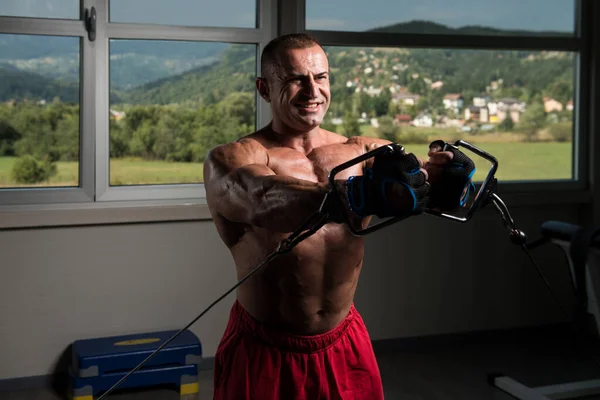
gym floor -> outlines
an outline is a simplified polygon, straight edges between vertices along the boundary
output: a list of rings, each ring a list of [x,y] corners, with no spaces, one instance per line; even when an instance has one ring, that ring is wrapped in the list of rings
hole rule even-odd
[[[386,398],[392,400],[469,400],[473,399],[514,400],[512,396],[488,384],[488,374],[501,373],[530,386],[542,386],[591,379],[600,379],[600,367],[593,363],[587,355],[600,355],[600,345],[596,343],[589,344],[574,340],[564,330],[553,327],[545,327],[540,329],[499,332],[440,338],[435,340],[419,339],[385,343],[376,343],[375,347],[380,367]],[[108,397],[117,400],[158,400],[179,399],[178,392],[165,388],[151,390],[118,392]],[[33,389],[0,392],[0,400],[63,400],[64,396],[49,389]],[[201,378],[199,399],[212,399],[212,372],[204,371]],[[600,399],[600,395],[584,398],[588,400]]]

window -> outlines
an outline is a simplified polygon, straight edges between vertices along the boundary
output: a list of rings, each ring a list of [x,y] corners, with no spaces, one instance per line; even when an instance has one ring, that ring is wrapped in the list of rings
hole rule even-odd
[[[425,0],[420,2],[377,0],[344,7],[341,1],[320,2],[307,0],[297,10],[305,9],[304,19],[297,22],[325,45],[332,71],[332,104],[326,123],[328,128],[349,136],[355,134],[382,137],[402,143],[410,151],[426,157],[428,143],[435,139],[450,141],[465,140],[497,157],[499,162],[498,179],[516,190],[526,191],[535,186],[548,189],[581,188],[586,185],[585,156],[586,124],[584,116],[589,94],[586,67],[590,46],[584,23],[586,1],[543,0],[495,2],[491,0],[446,2],[435,0]],[[474,179],[480,180],[488,173],[480,167]]]
[[[373,0],[366,2],[357,2],[351,7],[344,7],[344,0],[332,0],[325,2],[317,0],[306,0],[306,28],[310,30],[398,33],[455,35],[490,35],[573,36],[575,32],[575,0],[531,0],[526,2],[515,0],[500,1],[490,0],[461,0],[450,2],[439,0],[422,0],[418,2],[407,0]]]
[[[6,16],[40,18],[75,19],[79,19],[80,11],[80,4],[79,0],[35,0],[13,1],[9,0],[0,5],[0,16]]]
[[[251,132],[266,121],[267,112],[258,102],[254,82],[258,72],[258,53],[275,34],[273,0],[226,0],[211,4],[191,0],[165,1],[113,0],[45,0],[29,1],[11,0],[0,4],[0,169],[0,205],[99,203],[110,201],[132,201],[192,199],[203,199],[203,160],[209,148]],[[93,25],[81,22],[94,12],[95,16],[95,38],[89,35]]]
[[[154,24],[178,26],[199,26],[222,27],[257,28],[256,0],[220,0],[217,4],[204,1],[188,0],[153,1],[141,0],[117,0],[110,3],[110,22],[117,23],[133,23]]]
[[[202,164],[208,151],[218,144],[232,141],[255,130],[256,102],[254,80],[256,76],[256,46],[252,44],[230,44],[214,42],[196,42],[133,40],[110,40],[110,108],[109,112],[110,166],[110,186],[201,183],[203,175]]]
[[[31,187],[79,187],[80,81],[80,38],[68,37],[0,34],[3,50],[0,71],[0,188]],[[53,49],[53,56],[49,56],[49,49]]]
[[[585,117],[591,103],[592,22],[598,6],[591,0],[471,1],[444,2],[439,0],[407,1],[376,0],[348,5],[340,0],[321,2],[314,0],[224,0],[216,3],[191,0],[12,0],[0,2],[0,207],[59,205],[178,203],[204,199],[202,176],[204,156],[213,145],[229,141],[265,125],[270,119],[268,104],[259,101],[254,84],[261,49],[277,34],[307,31],[319,38],[328,53],[332,74],[332,104],[324,126],[342,134],[372,135],[396,140],[422,156],[431,139],[465,139],[499,158],[498,176],[507,191],[588,190],[586,147],[591,120]],[[96,24],[83,23],[94,10]]]
[[[578,57],[572,52],[399,48],[348,47],[326,46],[330,67],[336,73],[332,85],[332,102],[326,123],[328,129],[349,136],[360,135],[378,137],[402,144],[412,153],[425,157],[430,142],[439,139],[451,142],[462,139],[479,147],[498,158],[502,166],[496,176],[502,181],[573,180],[572,156],[573,148],[573,79]],[[489,167],[476,169],[475,180],[482,181],[487,175]],[[474,156],[476,162],[483,159]]]

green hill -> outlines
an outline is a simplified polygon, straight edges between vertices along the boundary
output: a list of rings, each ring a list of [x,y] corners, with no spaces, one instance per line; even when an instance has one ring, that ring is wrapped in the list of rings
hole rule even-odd
[[[328,46],[327,51],[332,72],[331,81],[334,104],[338,103],[337,113],[349,107],[348,98],[360,96],[366,101],[365,94],[356,91],[371,88],[382,89],[381,110],[389,99],[389,87],[400,88],[414,94],[419,94],[430,103],[439,104],[444,94],[451,93],[462,93],[468,102],[473,96],[488,91],[492,82],[503,82],[493,96],[514,97],[527,101],[536,96],[549,95],[564,103],[572,98],[573,56],[567,53],[518,51],[384,48],[378,49]],[[255,92],[256,60],[256,46],[212,44],[206,46],[201,54],[194,54],[193,48],[183,43],[171,43],[163,41],[145,41],[141,47],[135,47],[135,41],[118,41],[110,45],[115,54],[111,66],[111,104],[216,104],[231,92]],[[76,82],[20,70],[13,64],[0,64],[0,100],[4,101],[15,98],[39,98],[47,100],[57,97],[69,102],[76,102],[79,96]],[[494,35],[524,33],[472,26],[455,29],[428,21],[412,21],[373,29],[378,32],[411,32],[449,34],[461,33]],[[27,56],[14,47],[29,37],[17,38],[9,35],[0,45],[0,49],[12,48],[12,56]],[[441,89],[432,92],[430,84],[437,81],[443,82]],[[535,34],[561,35],[560,31]],[[140,54],[133,56],[133,49]],[[379,97],[371,92],[370,97]],[[50,45],[49,41],[40,43]]]
[[[8,68],[0,66],[0,101],[7,101],[15,99],[20,100],[24,99],[35,100],[44,100],[49,101],[56,97],[60,98],[64,102],[75,103],[79,103],[79,85],[72,82],[66,82],[47,78],[40,75],[23,71],[13,68]]]
[[[221,54],[219,60],[209,65],[196,68],[176,76],[158,80],[124,92],[114,92],[123,102],[131,104],[160,104],[191,103],[210,104],[218,102],[231,92],[249,92],[254,90],[254,82],[256,75],[256,50],[255,46],[239,45],[232,45]]]
[[[572,36],[573,33],[556,31],[542,31],[512,30],[500,29],[474,25],[457,28],[452,28],[445,25],[429,21],[417,20],[389,25],[372,29],[368,32],[404,33],[422,34],[457,35],[480,35],[497,36],[501,35],[508,36]]]

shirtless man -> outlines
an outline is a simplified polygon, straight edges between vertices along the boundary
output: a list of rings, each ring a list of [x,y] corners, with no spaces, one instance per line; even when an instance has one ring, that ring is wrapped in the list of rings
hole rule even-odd
[[[262,271],[239,287],[228,325],[215,356],[214,398],[219,400],[232,399],[288,400],[297,399],[383,399],[382,384],[369,336],[361,317],[352,303],[363,261],[363,238],[354,236],[345,224],[335,221],[327,224],[288,253],[275,259]],[[234,142],[215,147],[208,155],[204,168],[207,202],[219,233],[233,255],[239,280],[276,249],[278,244],[319,208],[329,188],[327,178],[332,168],[388,142],[383,140],[363,137],[348,138],[319,128],[330,104],[329,67],[326,55],[315,39],[302,33],[274,39],[265,49],[261,58],[262,76],[255,81],[262,99],[271,104],[273,119],[266,127]],[[418,185],[423,188],[428,171],[435,173],[436,164],[443,164],[453,157],[446,152],[430,153],[430,165],[418,160],[415,173],[422,181]],[[339,174],[342,182],[351,176],[362,177],[365,165],[358,165]],[[398,204],[412,204],[415,199],[408,189],[397,193]],[[421,201],[428,191],[421,191],[416,200]]]

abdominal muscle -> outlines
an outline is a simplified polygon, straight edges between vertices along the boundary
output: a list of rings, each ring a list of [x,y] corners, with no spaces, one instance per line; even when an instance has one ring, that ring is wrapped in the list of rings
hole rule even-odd
[[[364,250],[363,239],[352,235],[346,226],[329,223],[312,236],[297,245],[290,253],[279,256],[272,261],[262,270],[238,288],[237,297],[242,307],[253,317],[271,328],[298,335],[315,335],[329,331],[339,324],[347,315],[352,305],[358,279],[362,266]],[[284,236],[275,235],[271,232],[256,230],[247,233],[231,250],[237,265],[238,279],[242,278],[266,258],[268,254],[276,249],[278,243]]]

